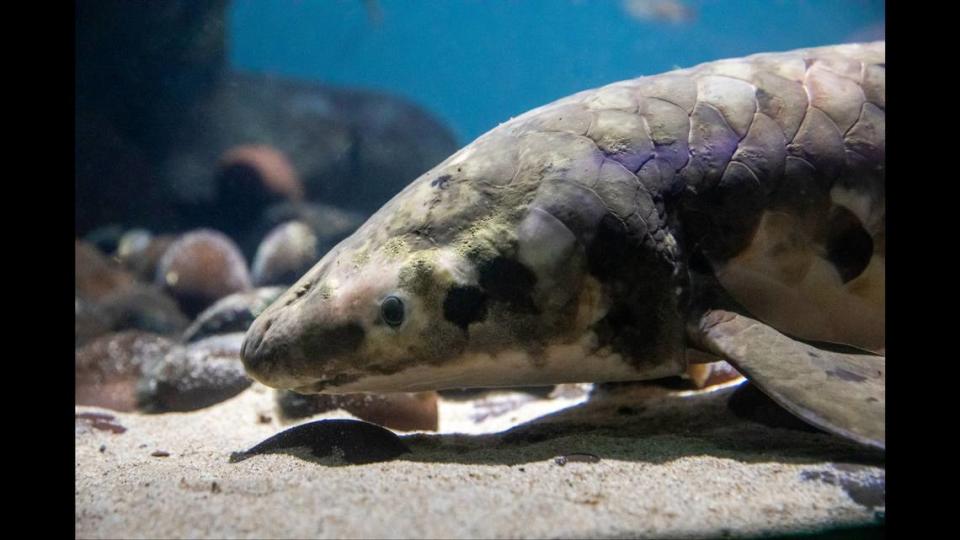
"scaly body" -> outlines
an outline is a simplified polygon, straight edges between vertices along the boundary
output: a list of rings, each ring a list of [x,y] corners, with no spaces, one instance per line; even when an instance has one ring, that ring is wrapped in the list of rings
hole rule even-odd
[[[686,367],[690,327],[707,309],[730,306],[794,337],[881,351],[884,346],[884,129],[885,85],[884,42],[749,56],[617,83],[572,95],[501,124],[414,181],[325,257],[257,319],[249,331],[243,355],[249,373],[266,384],[306,392],[407,391],[455,387],[646,379],[680,373]]]

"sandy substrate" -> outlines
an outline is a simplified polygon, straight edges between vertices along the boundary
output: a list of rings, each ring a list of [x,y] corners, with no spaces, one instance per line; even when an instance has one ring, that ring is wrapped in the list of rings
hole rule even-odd
[[[885,510],[884,455],[822,433],[792,428],[773,411],[748,419],[733,414],[727,405],[736,387],[693,396],[646,389],[618,393],[586,403],[576,395],[552,402],[508,395],[499,403],[441,402],[441,429],[472,434],[406,434],[403,439],[413,451],[391,462],[350,466],[333,458],[318,459],[304,454],[259,455],[238,463],[228,463],[230,452],[246,449],[289,426],[278,423],[270,390],[257,385],[227,402],[193,413],[155,415],[127,414],[80,406],[76,413],[108,413],[127,431],[120,433],[94,428],[88,420],[76,420],[76,536],[82,538],[207,537],[322,537],[345,538],[416,537],[668,537],[743,536],[880,524]],[[554,458],[577,453],[595,454],[600,461],[558,464]],[[311,418],[347,417],[342,411]],[[534,418],[557,408],[571,405],[568,409]],[[535,418],[508,431],[496,431]]]

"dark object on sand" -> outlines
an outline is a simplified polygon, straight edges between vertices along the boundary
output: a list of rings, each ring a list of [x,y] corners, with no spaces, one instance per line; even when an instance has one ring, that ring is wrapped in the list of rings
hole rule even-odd
[[[601,460],[598,456],[587,453],[572,453],[556,457],[553,462],[560,466],[564,466],[568,463],[576,462],[591,463],[597,463]]]
[[[115,434],[122,434],[128,429],[114,421],[115,417],[109,414],[88,412],[86,413],[75,413],[75,419],[86,422],[95,429],[105,431],[109,431]],[[100,446],[100,452],[104,452],[106,447]]]
[[[411,452],[404,442],[394,433],[377,425],[355,420],[339,419],[335,420],[322,420],[293,427],[269,438],[246,451],[231,453],[230,463],[237,463],[255,455],[267,453],[280,453],[295,449],[308,449],[311,455],[319,458],[337,455],[350,464],[364,464],[390,460],[402,454]]]

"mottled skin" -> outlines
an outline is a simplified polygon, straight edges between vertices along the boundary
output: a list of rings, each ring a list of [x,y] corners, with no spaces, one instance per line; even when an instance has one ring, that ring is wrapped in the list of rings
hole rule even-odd
[[[456,387],[647,379],[683,372],[687,362],[688,330],[708,308],[734,306],[785,333],[807,339],[840,342],[875,351],[884,347],[884,42],[749,56],[617,83],[572,95],[501,124],[414,181],[326,256],[255,321],[244,344],[243,358],[250,375],[267,384],[305,392],[410,391]],[[380,303],[394,295],[404,304],[404,322],[395,328],[383,320]]]

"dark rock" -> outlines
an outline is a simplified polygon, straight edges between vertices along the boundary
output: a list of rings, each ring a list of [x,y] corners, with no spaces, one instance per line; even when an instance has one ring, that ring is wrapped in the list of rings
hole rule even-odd
[[[182,338],[184,342],[196,341],[213,335],[237,332],[245,332],[256,317],[284,292],[285,288],[281,287],[266,287],[233,294],[221,299],[198,315],[194,322],[184,332]]]
[[[250,289],[251,283],[245,258],[231,239],[219,232],[211,230],[197,230],[181,236],[166,250],[157,268],[156,283],[177,300],[183,312],[191,318],[219,299],[233,293]]]
[[[197,105],[190,115],[193,121],[184,124],[176,137],[181,146],[169,156],[162,174],[166,182],[173,187],[179,200],[194,208],[194,218],[203,220],[218,199],[215,170],[219,157],[229,149],[241,145],[268,145],[287,156],[303,183],[307,200],[319,200],[368,213],[374,211],[420,174],[447,157],[458,148],[450,131],[421,108],[397,97],[362,90],[335,88],[320,84],[252,74],[230,73],[224,77],[210,98]]]
[[[97,406],[120,411],[132,411],[137,409],[136,388],[141,375],[148,365],[162,362],[164,357],[177,346],[173,342],[161,336],[139,331],[128,331],[102,336],[76,350],[75,359],[75,404]]]
[[[283,390],[277,392],[277,403],[282,416],[288,420],[302,418],[337,409],[342,409],[364,420],[393,429],[404,431],[423,430],[436,432],[438,425],[437,392],[373,394],[316,394],[304,395],[289,391]]]
[[[240,350],[244,337],[244,333],[232,333],[208,338],[174,350],[163,358],[162,362],[152,363],[145,369],[137,387],[137,399],[140,410],[152,413],[190,411],[210,406],[235,396],[250,386],[252,380],[247,377],[240,358]]]
[[[290,221],[299,221],[310,227],[317,239],[317,251],[321,257],[338,243],[356,230],[367,218],[367,214],[343,210],[333,206],[316,203],[280,203],[267,208],[253,233],[255,239],[258,244],[271,231],[281,225]]]
[[[292,221],[277,226],[264,238],[257,250],[252,267],[252,278],[255,286],[283,285],[288,286],[295,282],[319,260],[318,239],[310,227],[300,221]]]
[[[101,337],[76,350],[76,404],[104,407],[120,411],[160,412],[193,410],[209,406],[234,396],[248,387],[252,382],[246,375],[239,354],[244,337],[243,333],[228,334],[200,341],[185,347],[161,336],[139,331],[125,331]]]
[[[76,16],[75,225],[80,235],[106,223],[173,231],[202,226],[220,228],[240,240],[257,221],[257,210],[276,199],[244,188],[234,189],[250,171],[263,170],[246,159],[236,159],[236,149],[269,148],[289,161],[288,178],[299,177],[301,189],[283,193],[281,198],[297,199],[293,192],[370,214],[413,179],[455,151],[458,145],[450,131],[423,109],[400,98],[375,92],[338,88],[262,75],[230,73],[226,66],[227,0],[169,1],[156,4],[109,0],[78,4]]]
[[[79,347],[97,337],[109,332],[114,324],[106,312],[96,303],[87,301],[79,297],[75,297],[75,346]]]
[[[320,199],[371,212],[375,211],[414,179],[454,153],[460,147],[451,132],[425,110],[389,95],[354,91],[333,94],[338,108],[352,121],[357,145],[352,172],[354,181],[320,185],[324,189],[315,196]]]
[[[156,334],[170,336],[179,334],[188,326],[190,321],[180,310],[177,303],[169,296],[154,286],[137,283],[132,286],[107,295],[101,300],[101,309],[109,317],[113,331],[132,330],[140,330]]]
[[[259,216],[271,204],[288,201],[298,202],[303,199],[303,189],[298,174],[284,153],[268,145],[247,144],[230,148],[220,157],[214,176],[216,198],[209,213],[204,217],[216,228],[228,231],[242,231],[251,225],[250,216]]]

